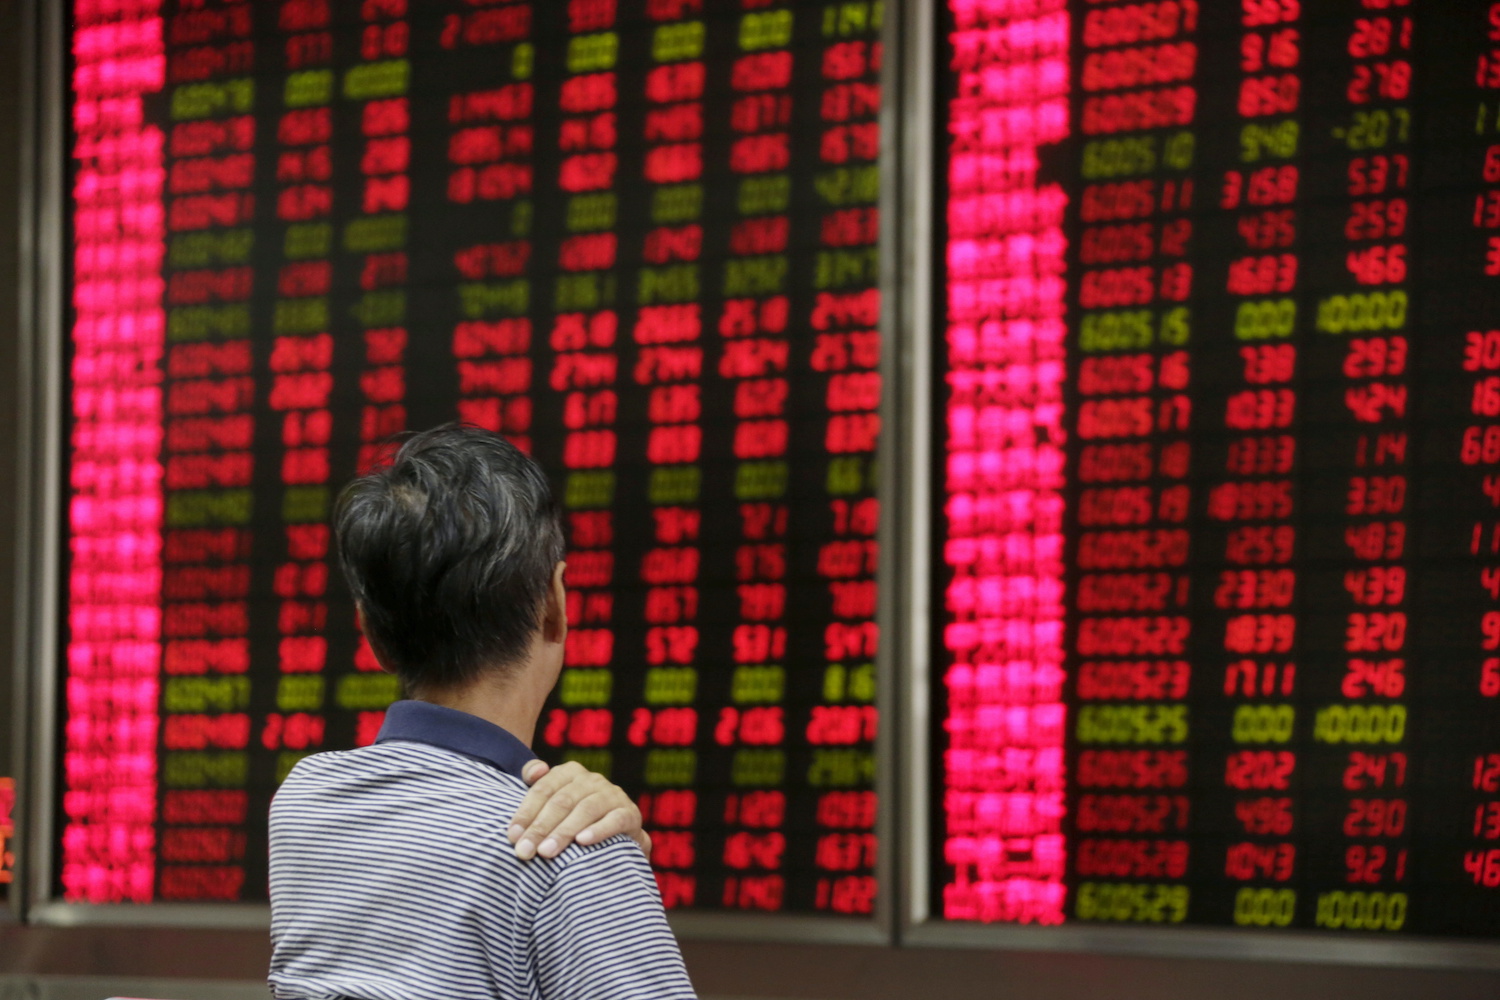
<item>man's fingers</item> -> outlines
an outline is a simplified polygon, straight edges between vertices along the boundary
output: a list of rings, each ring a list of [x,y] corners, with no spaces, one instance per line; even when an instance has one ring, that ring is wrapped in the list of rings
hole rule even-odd
[[[522,836],[516,848],[516,856],[525,861],[535,854],[550,858],[561,852],[566,843],[559,844],[558,835],[575,809],[593,809],[583,815],[582,823],[577,821],[567,827],[567,843],[571,843],[575,831],[584,826],[606,807],[595,801],[599,793],[577,787],[582,782],[575,782],[553,794]]]
[[[632,807],[621,806],[613,809],[603,817],[579,831],[576,837],[577,842],[584,845],[595,844],[619,834],[632,832],[639,822]]]
[[[556,790],[577,776],[578,772],[588,773],[576,762],[569,762],[551,769],[542,761],[532,761],[523,767],[523,780],[531,781],[532,785],[512,820],[507,832],[508,839],[514,844],[518,843],[524,832],[533,823]],[[533,841],[533,850],[537,842]]]
[[[621,833],[630,835],[649,855],[651,841],[642,828],[640,811],[619,788],[600,775],[590,772],[574,761],[545,771],[539,767],[526,777],[536,779],[506,833],[522,861],[537,857],[554,858],[575,841],[585,845],[595,844]]]
[[[598,824],[601,811],[608,817],[613,798],[602,790],[588,795],[577,804],[539,844],[538,851],[539,856],[550,858],[558,855],[577,839],[580,831]],[[581,841],[586,844],[593,841]]]
[[[608,787],[608,782],[572,761],[553,769],[540,779],[528,794],[512,823],[512,830],[518,825],[524,828],[516,842],[516,856],[522,860],[528,860],[535,855],[564,817],[571,813],[580,801],[602,787]]]

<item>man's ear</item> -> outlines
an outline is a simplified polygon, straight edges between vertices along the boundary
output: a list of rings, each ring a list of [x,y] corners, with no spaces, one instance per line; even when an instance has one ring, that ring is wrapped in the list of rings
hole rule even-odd
[[[544,637],[551,642],[561,643],[565,640],[568,628],[566,590],[564,579],[566,564],[563,560],[556,564],[553,572],[543,627]]]
[[[359,631],[365,640],[366,644],[370,646],[370,652],[383,672],[391,674],[396,673],[384,661],[373,645],[369,643],[366,622],[366,617],[362,606],[356,602],[355,608],[357,624]]]

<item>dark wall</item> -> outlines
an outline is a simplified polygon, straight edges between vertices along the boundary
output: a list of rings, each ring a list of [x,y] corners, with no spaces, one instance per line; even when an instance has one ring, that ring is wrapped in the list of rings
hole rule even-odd
[[[21,396],[16,385],[19,337],[19,294],[20,150],[21,57],[20,5],[16,0],[0,0],[0,777],[16,777],[19,763],[20,736],[13,712],[15,677],[12,665],[15,638],[11,613],[17,536],[16,485],[21,478],[13,472],[17,466],[17,409]],[[7,888],[0,884],[0,921],[7,919]]]
[[[1322,1000],[1357,997],[1361,1000],[1492,1000],[1500,995],[1500,974],[1434,972],[1366,967],[1029,953],[824,946],[759,945],[687,942],[683,949],[696,987],[704,998],[798,998],[804,1000],[912,1000],[1003,996],[1008,1000]],[[0,930],[0,981],[8,973],[117,977],[154,988],[153,996],[186,996],[160,978],[241,980],[244,997],[261,997],[268,952],[264,933],[139,929],[25,929]]]

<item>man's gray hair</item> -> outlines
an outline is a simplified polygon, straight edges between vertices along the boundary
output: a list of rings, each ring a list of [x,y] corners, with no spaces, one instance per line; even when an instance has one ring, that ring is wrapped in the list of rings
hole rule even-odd
[[[334,518],[340,561],[354,599],[362,611],[366,636],[382,663],[400,676],[410,692],[467,685],[488,669],[520,661],[539,627],[554,568],[566,551],[559,510],[546,477],[536,463],[502,437],[475,427],[450,424],[409,436],[388,464],[352,481],[340,495]]]

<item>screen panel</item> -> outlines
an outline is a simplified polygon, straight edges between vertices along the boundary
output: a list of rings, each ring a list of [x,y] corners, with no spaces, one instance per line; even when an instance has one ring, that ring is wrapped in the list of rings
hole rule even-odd
[[[933,689],[930,911],[948,924],[1246,928],[1261,945],[1300,930],[1345,938],[1494,938],[1496,721],[1494,507],[1491,388],[1494,255],[1495,13],[1488,4],[1427,7],[1391,2],[954,3],[944,9],[939,82],[945,139],[936,197],[944,213],[936,344],[935,508]]]
[[[503,432],[553,472],[569,527],[570,636],[563,682],[538,727],[537,752],[604,771],[642,801],[664,899],[672,908],[870,916],[874,902],[875,459],[880,399],[876,232],[881,5],[674,0],[408,4],[400,0],[173,3],[78,0],[70,33],[72,164],[65,680],[60,698],[58,896],[81,903],[264,900],[265,810],[277,784],[305,753],[369,743],[397,689],[361,640],[330,549],[327,515],[340,484],[387,455],[390,434],[458,418]]]

